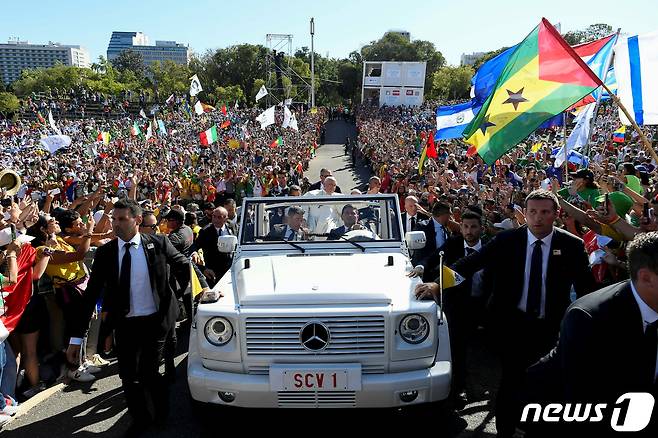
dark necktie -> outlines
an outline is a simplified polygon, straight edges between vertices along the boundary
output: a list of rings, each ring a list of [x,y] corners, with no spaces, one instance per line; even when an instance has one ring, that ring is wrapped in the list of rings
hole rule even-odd
[[[411,217],[410,222],[411,229],[407,231],[413,231],[415,229],[416,225],[416,219],[415,217]]]
[[[464,249],[466,250],[466,256],[470,255],[475,252],[477,251],[474,248],[468,247]]]
[[[290,241],[294,241],[296,236],[296,234],[294,230],[293,229],[289,229],[289,234],[287,239],[285,240]]]
[[[537,240],[534,244],[534,248],[532,253],[531,260],[530,273],[528,287],[527,304],[526,311],[530,316],[537,317],[539,316],[541,308],[542,284],[542,267],[543,263],[542,242],[541,240]]]
[[[644,341],[645,349],[647,356],[647,365],[650,372],[650,381],[656,386],[658,383],[654,383],[656,368],[656,360],[658,352],[658,321],[655,321],[647,326],[645,332],[644,337]]]
[[[133,243],[124,243],[124,254],[122,260],[120,272],[119,285],[120,290],[123,297],[129,297],[130,291],[131,260],[130,249]]]

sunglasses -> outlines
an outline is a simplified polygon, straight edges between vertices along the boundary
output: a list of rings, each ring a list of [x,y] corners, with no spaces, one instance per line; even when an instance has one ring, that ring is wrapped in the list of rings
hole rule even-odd
[[[150,229],[155,230],[159,227],[158,226],[157,224],[147,225],[142,225],[144,224],[140,225],[140,227],[147,228],[152,228]]]

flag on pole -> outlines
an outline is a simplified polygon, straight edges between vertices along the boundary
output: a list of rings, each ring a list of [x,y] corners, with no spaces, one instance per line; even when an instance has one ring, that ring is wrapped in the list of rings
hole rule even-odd
[[[266,110],[255,119],[261,124],[261,129],[265,129],[266,127],[271,125],[275,123],[275,106],[272,106]]]
[[[204,113],[214,111],[216,108],[208,104],[206,104],[200,101],[197,101],[194,106],[195,113],[199,115]]]
[[[166,127],[163,121],[163,120],[158,119],[157,123],[158,125],[159,131],[161,135],[166,136],[167,134]]]
[[[221,129],[225,129],[229,127],[231,124],[232,123],[228,120],[226,120],[222,122],[220,126]]]
[[[131,135],[134,137],[142,134],[140,129],[136,121],[134,121],[133,125],[131,128]]]
[[[151,122],[149,120],[147,131],[145,136],[145,140],[148,141],[153,135],[153,131]]]
[[[589,141],[590,123],[593,116],[596,103],[592,102],[583,108],[578,114],[575,119],[576,125],[568,138],[566,144],[566,149],[567,153],[574,149],[577,150],[586,145]]]
[[[537,142],[531,146],[531,152],[533,153],[538,153],[542,146],[542,142]]]
[[[40,112],[36,112],[37,118],[39,122],[40,123],[45,125],[45,120],[43,116],[42,116]]]
[[[289,127],[295,131],[297,131],[299,130],[296,118],[294,112],[291,116],[290,120]]]
[[[238,110],[239,109],[238,100],[236,99],[234,107],[235,110]]]
[[[195,74],[189,79],[191,80],[190,87],[190,96],[195,96],[200,93],[203,89],[199,80],[198,76]]]
[[[139,114],[142,118],[146,119],[148,118],[145,112],[144,113],[144,109],[140,109],[140,113]]]
[[[100,131],[97,137],[97,141],[101,141],[106,145],[108,145],[111,139],[111,136],[109,132],[102,131],[101,133]]]
[[[602,82],[564,40],[546,19],[542,19],[541,23],[518,45],[502,72],[491,95],[487,99],[479,113],[464,130],[465,141],[473,145],[485,162],[490,165],[523,140],[546,120],[560,113],[596,89]]]
[[[275,148],[279,146],[283,145],[283,140],[282,136],[278,136],[269,146],[271,147],[269,148]]]
[[[256,102],[257,101],[264,97],[268,94],[268,92],[264,85],[262,85],[257,94],[255,98]]]
[[[438,158],[438,153],[435,146],[435,136],[430,133],[428,136],[427,145],[427,149],[426,153],[428,158],[432,158],[434,159]]]
[[[62,135],[61,131],[58,129],[56,125],[51,111],[49,109],[48,116],[48,120],[51,127],[58,135]]]
[[[200,134],[200,143],[203,145],[209,145],[217,141],[218,139],[217,127],[216,126],[212,126],[211,128],[201,133]]]
[[[221,111],[224,116],[228,115],[227,114],[227,110],[226,105],[223,104],[221,108]]]
[[[439,106],[436,111],[436,131],[435,140],[461,138],[465,128],[473,119],[481,108],[473,100],[468,102],[449,106]]]
[[[464,281],[464,277],[455,271],[444,265],[443,266],[442,271],[443,289],[451,288],[460,284]]]
[[[625,140],[626,127],[627,126],[623,125],[622,126],[615,131],[614,130],[613,137],[613,142],[619,143],[623,143]]]
[[[58,150],[70,146],[72,141],[71,137],[64,135],[55,135],[51,136],[45,137],[40,140],[41,145],[52,154]]]
[[[284,106],[284,117],[282,125],[282,128],[286,128],[289,127],[292,114],[290,110],[289,110],[287,106]]]
[[[202,287],[199,280],[193,265],[194,264],[190,263],[190,280],[191,294],[193,299],[202,292]]]
[[[173,104],[175,97],[173,93],[166,99],[166,104],[169,105]]]
[[[653,32],[620,39],[619,43],[615,47],[615,55],[614,64],[617,83],[617,94],[622,103],[635,119],[638,125],[658,125],[658,88],[656,80],[658,76],[658,31]],[[619,113],[622,124],[627,126],[632,125],[620,108]]]

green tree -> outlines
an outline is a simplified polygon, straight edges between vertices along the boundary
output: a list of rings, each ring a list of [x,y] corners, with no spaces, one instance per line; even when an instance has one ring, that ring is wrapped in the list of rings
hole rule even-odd
[[[148,71],[149,83],[153,90],[154,95],[161,100],[166,98],[173,93],[183,94],[189,92],[189,77],[193,75],[187,65],[181,65],[169,60],[162,62],[157,61],[150,65]],[[208,89],[207,85],[202,83],[204,89]]]
[[[117,70],[122,73],[129,71],[133,72],[137,78],[143,78],[145,71],[145,66],[142,54],[129,49],[121,52],[115,59],[111,61],[112,66]]]
[[[19,99],[13,94],[8,92],[0,92],[0,115],[1,113],[6,120],[9,114],[12,114],[18,111],[20,107]]]
[[[475,71],[480,68],[481,65],[497,56],[501,53],[508,49],[510,47],[502,47],[502,48],[492,51],[486,53],[476,60],[472,67]]]
[[[470,81],[474,71],[471,66],[462,66],[456,67],[448,66],[440,69],[433,74],[432,79],[432,86],[430,92],[430,97],[434,98],[455,100],[458,99],[464,99],[469,97]]]
[[[233,106],[236,101],[241,102],[245,102],[245,95],[241,87],[237,85],[232,85],[224,87],[216,87],[214,95],[217,104],[219,105],[224,104],[228,107]]]
[[[563,36],[565,40],[568,44],[573,45],[581,44],[597,40],[613,33],[613,29],[610,25],[602,23],[596,23],[598,24],[593,24],[582,30],[576,30],[567,32]]]

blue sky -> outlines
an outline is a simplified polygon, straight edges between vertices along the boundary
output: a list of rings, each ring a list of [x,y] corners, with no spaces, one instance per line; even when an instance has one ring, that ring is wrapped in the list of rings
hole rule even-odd
[[[299,1],[295,0],[260,1],[191,0],[129,1],[125,0],[93,1],[72,0],[48,1],[31,0],[18,2],[3,1],[0,19],[0,42],[14,36],[35,43],[60,42],[64,44],[79,44],[88,48],[93,59],[105,54],[110,36],[113,30],[142,31],[148,35],[152,44],[157,40],[174,40],[188,44],[196,52],[245,42],[265,45],[266,33],[293,34],[293,50],[302,46],[309,46],[308,21],[313,15],[316,23],[315,52],[334,57],[344,57],[393,28],[411,31],[412,38],[432,41],[451,64],[458,64],[462,53],[492,50],[517,43],[537,25],[543,15],[553,23],[561,23],[563,32],[583,28],[593,23],[604,22],[631,34],[658,30],[658,8],[648,0],[438,0],[434,1],[390,0]]]

